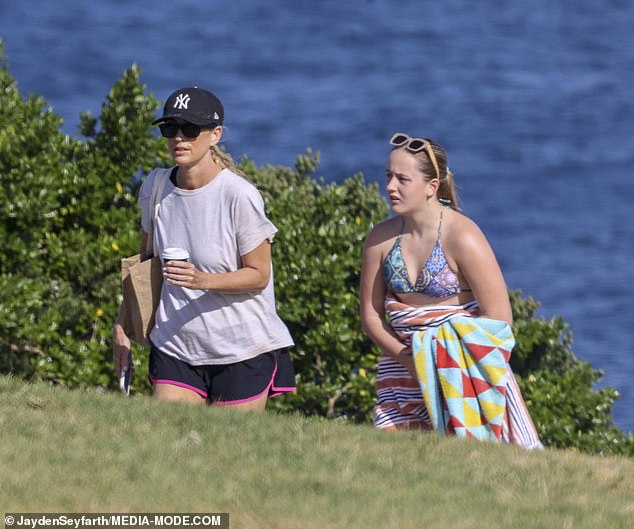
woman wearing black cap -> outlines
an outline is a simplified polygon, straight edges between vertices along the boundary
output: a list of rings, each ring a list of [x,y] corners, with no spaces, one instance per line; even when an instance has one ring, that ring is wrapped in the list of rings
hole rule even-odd
[[[265,217],[263,201],[256,188],[235,172],[233,161],[217,147],[223,132],[224,109],[217,96],[195,86],[174,91],[167,99],[162,116],[156,120],[175,164],[173,169],[156,169],[149,174],[141,188],[139,198],[142,211],[143,249],[153,219],[154,253],[161,256],[166,248],[184,249],[189,256],[187,261],[164,260],[164,280],[154,328],[151,333],[150,374],[154,396],[159,399],[234,406],[241,409],[262,410],[269,396],[295,390],[294,375],[287,348],[294,344],[288,330],[276,313],[271,264],[271,243],[277,228]],[[113,328],[113,352],[117,375],[127,368],[130,343],[119,316]],[[151,212],[152,192],[162,188],[155,210]]]

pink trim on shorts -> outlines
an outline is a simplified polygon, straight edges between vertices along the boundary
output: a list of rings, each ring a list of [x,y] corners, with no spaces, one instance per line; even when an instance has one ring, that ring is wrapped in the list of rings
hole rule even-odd
[[[248,398],[230,401],[213,401],[212,404],[215,405],[222,405],[220,406],[229,405],[234,405],[249,402],[257,399],[263,396],[270,388],[270,383],[265,389],[265,390],[258,394],[254,396]]]
[[[252,401],[262,397],[265,393],[270,392],[269,397],[274,397],[282,394],[283,393],[297,390],[293,387],[290,388],[284,387],[279,388],[274,386],[274,381],[277,371],[277,358],[275,355],[275,365],[270,382],[269,382],[264,390],[258,394],[254,396],[248,398],[230,401],[214,401],[213,404],[216,405],[232,405],[244,403]]]
[[[193,386],[180,382],[170,380],[156,379],[152,379],[149,375],[148,378],[152,384],[165,384],[172,385],[184,388],[195,392],[207,400],[208,394],[202,390]]]
[[[271,393],[270,393],[269,397],[272,398],[279,396],[285,393],[291,392],[295,392],[296,391],[296,387],[273,387],[273,385],[270,389]]]
[[[275,364],[271,379],[264,390],[260,393],[254,396],[244,399],[235,400],[231,401],[214,401],[213,404],[216,405],[231,405],[244,403],[252,401],[257,399],[261,397],[266,393],[272,388],[274,379],[277,371],[277,358],[278,357],[274,356],[275,360]]]

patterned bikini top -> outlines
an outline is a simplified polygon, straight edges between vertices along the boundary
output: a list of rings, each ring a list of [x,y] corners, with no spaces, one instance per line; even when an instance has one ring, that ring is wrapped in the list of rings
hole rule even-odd
[[[410,281],[406,265],[403,258],[401,246],[401,238],[404,228],[404,222],[393,246],[385,258],[383,266],[384,278],[388,290],[393,293],[421,293],[431,297],[440,298],[448,297],[461,292],[467,292],[471,290],[461,288],[457,275],[450,269],[440,243],[442,223],[442,209],[441,212],[437,240],[428,259],[416,280],[414,286]]]

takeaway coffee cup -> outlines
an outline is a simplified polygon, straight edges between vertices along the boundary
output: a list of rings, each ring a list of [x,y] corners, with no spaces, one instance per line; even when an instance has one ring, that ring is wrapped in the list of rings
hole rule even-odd
[[[189,257],[189,254],[187,250],[180,248],[166,248],[162,251],[161,255],[163,262],[174,261],[188,261]]]

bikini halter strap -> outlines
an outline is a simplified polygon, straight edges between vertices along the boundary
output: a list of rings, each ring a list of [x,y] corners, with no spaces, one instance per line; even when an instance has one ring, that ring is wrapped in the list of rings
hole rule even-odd
[[[440,212],[440,216],[439,223],[438,227],[437,240],[440,241],[442,230],[443,211],[443,209],[441,209]]]
[[[440,241],[442,231],[443,209],[441,209],[440,214],[438,229],[437,236],[437,241]],[[406,219],[402,218],[401,226],[399,231],[398,238],[403,234],[405,225],[405,220]]]

